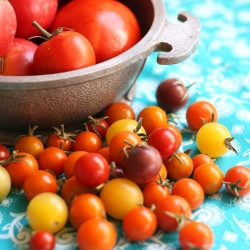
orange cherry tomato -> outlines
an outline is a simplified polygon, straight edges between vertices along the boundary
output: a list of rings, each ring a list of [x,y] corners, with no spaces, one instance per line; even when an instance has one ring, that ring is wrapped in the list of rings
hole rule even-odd
[[[69,219],[72,226],[77,229],[81,226],[82,223],[88,219],[95,217],[99,217],[104,218],[105,216],[105,209],[104,205],[102,201],[97,195],[90,193],[82,193],[77,196],[72,202],[69,209]]]
[[[192,158],[193,164],[193,169],[194,167],[193,171],[194,171],[201,165],[207,163],[212,163],[210,164],[214,163],[213,159],[208,155],[203,153],[201,153],[196,155]]]

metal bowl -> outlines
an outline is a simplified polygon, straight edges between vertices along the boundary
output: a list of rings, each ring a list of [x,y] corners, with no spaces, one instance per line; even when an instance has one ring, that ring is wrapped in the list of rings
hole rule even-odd
[[[8,143],[8,137],[14,137],[22,133],[26,133],[28,126],[38,125],[40,131],[45,131],[49,129],[53,126],[59,126],[63,123],[66,128],[74,128],[83,123],[89,115],[94,116],[110,104],[120,100],[129,90],[134,84],[144,65],[146,59],[151,53],[160,51],[157,61],[160,64],[175,64],[185,60],[196,50],[199,38],[200,26],[199,20],[188,13],[184,12],[179,14],[178,18],[181,22],[176,24],[170,23],[167,19],[167,13],[162,0],[122,0],[134,12],[138,19],[143,33],[143,37],[135,46],[118,56],[102,63],[82,69],[58,74],[31,76],[14,77],[6,76],[0,76],[0,133],[5,143]]]

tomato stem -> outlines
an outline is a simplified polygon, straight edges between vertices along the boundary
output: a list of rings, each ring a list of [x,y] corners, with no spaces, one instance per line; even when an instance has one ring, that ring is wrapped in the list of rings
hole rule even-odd
[[[33,21],[32,24],[34,26],[44,35],[46,39],[50,39],[53,35],[51,34],[43,28],[36,22],[38,21]]]

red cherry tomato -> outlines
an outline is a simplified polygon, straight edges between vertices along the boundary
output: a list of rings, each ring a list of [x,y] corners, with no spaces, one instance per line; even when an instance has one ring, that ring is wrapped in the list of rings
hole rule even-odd
[[[161,156],[164,161],[170,158],[173,154],[173,153],[177,152],[177,151],[180,146],[180,141],[176,133],[172,130],[168,128],[159,128],[154,130],[153,130],[151,134],[149,135],[148,140],[148,144],[154,147],[158,150],[161,155]]]
[[[0,73],[1,75],[12,76],[23,76],[34,75],[36,74],[33,65],[33,57],[36,50],[38,46],[34,43],[28,40],[20,38],[14,38],[14,39],[9,48],[8,52],[4,55],[3,60],[3,68],[0,68]]]
[[[217,122],[218,118],[218,114],[217,110],[213,104],[207,101],[197,101],[191,104],[190,104],[186,111],[186,117],[187,123],[190,129],[194,130],[192,131],[197,131],[204,125],[204,121],[201,119],[204,119],[207,123],[212,121]]]
[[[75,134],[70,133],[66,133],[64,129],[64,125],[61,125],[61,129],[54,127],[55,131],[55,132],[50,134],[47,139],[46,142],[46,147],[56,147],[61,148],[61,146],[64,151],[70,151],[72,150],[73,142],[72,136],[75,136]]]
[[[81,34],[77,32],[69,30],[63,30],[63,28],[60,28],[52,34],[47,33],[46,37],[48,40],[40,44],[35,52],[33,61],[36,74],[50,74],[70,71],[87,67],[96,64],[95,55],[93,49],[91,45],[87,39]],[[35,22],[33,22],[41,31],[43,29]],[[43,33],[46,34],[44,30]]]
[[[89,219],[83,223],[80,227],[77,232],[77,239],[78,245],[81,250],[88,250],[109,249],[113,249],[116,243],[118,235],[117,231],[115,227],[111,222],[106,219],[98,217],[94,217]]]
[[[106,110],[105,111],[105,116],[109,117],[106,120],[109,125],[109,126],[115,122],[122,119],[130,119],[134,120],[135,118],[135,114],[133,109],[128,104],[121,102],[115,102],[108,106]]]
[[[89,188],[94,188],[99,185],[106,182],[108,179],[110,173],[110,169],[108,161],[101,155],[96,153],[89,153],[82,156],[76,161],[74,171],[75,172],[75,176],[79,182],[80,181],[84,185]]]
[[[109,126],[107,122],[104,118],[94,118],[90,116],[87,122],[86,123],[88,130],[97,134],[102,140],[105,139],[107,130]]]
[[[141,117],[142,119],[142,125],[146,131],[146,132],[148,135],[155,129],[166,125],[168,122],[167,116],[164,110],[157,106],[148,106],[144,108],[139,112],[137,119],[138,121]]]
[[[39,155],[38,159],[39,169],[44,170],[50,170],[56,177],[62,175],[64,171],[64,165],[67,159],[67,156],[64,151],[56,147],[48,147],[50,148],[47,148]]]
[[[11,185],[15,187],[23,187],[25,180],[29,174],[30,175],[33,172],[39,169],[38,163],[36,159],[32,155],[25,152],[21,152],[13,151],[12,156],[13,162],[6,164],[7,165],[4,164],[5,169],[7,170],[11,178]]]
[[[156,182],[152,182],[148,184],[143,188],[144,205],[149,208],[153,207],[152,206],[152,205],[156,205],[159,201],[166,197],[170,195],[170,191],[167,186],[164,186],[164,184],[161,184]]]
[[[191,208],[188,202],[183,198],[177,195],[170,195],[160,200],[156,205],[155,213],[157,217],[157,222],[159,227],[164,231],[168,232],[172,232],[177,231],[183,221],[183,219],[178,220],[178,216],[183,216],[183,214],[185,218],[191,218]],[[176,218],[173,217],[176,216]],[[172,213],[170,214],[167,213]]]
[[[32,26],[32,22],[35,20],[40,23],[40,25],[46,29],[48,29],[56,15],[58,3],[58,0],[35,0],[37,1],[30,0],[26,0],[21,2],[17,0],[9,0],[15,11],[17,19],[17,26],[16,37],[27,39],[33,36],[40,35],[40,32],[36,28]]]
[[[214,235],[212,229],[207,225],[202,222],[196,221],[189,221],[184,224],[184,226],[180,229],[178,238],[182,249],[200,249],[207,250],[211,249],[212,246],[214,241]]]
[[[141,38],[141,33],[139,24],[133,12],[125,5],[119,1],[101,0],[86,0],[82,1],[71,1],[59,10],[51,27],[51,31],[59,27],[67,27],[73,29],[73,30],[82,34],[90,41],[94,49],[97,63],[105,61],[121,54],[136,44]]]
[[[155,213],[150,209],[141,205],[130,210],[125,216],[122,222],[122,228],[124,233],[127,238],[133,241],[141,241],[149,239],[155,232],[157,228],[157,221]]]
[[[15,143],[14,148],[14,150],[16,150],[28,153],[32,155],[33,155],[37,160],[39,156],[44,150],[44,146],[42,142],[39,138],[39,136],[35,136],[34,133],[35,129],[39,126],[34,126],[32,129],[29,125],[28,130],[28,134],[23,136],[18,137],[18,138]]]
[[[51,233],[46,231],[40,230],[39,231],[35,231],[35,232],[31,238],[30,242],[29,243],[30,250],[42,250],[40,249],[47,250],[52,250],[54,249],[56,244],[56,240],[54,234]]]
[[[190,178],[183,178],[175,182],[175,184],[173,185],[171,194],[173,195],[177,195],[183,197],[189,204],[192,210],[194,210],[200,207],[201,204],[203,203],[205,196],[204,192],[200,184],[196,181]]]
[[[82,131],[84,132],[80,132],[74,139],[74,141],[72,149],[74,151],[81,151],[92,152],[96,152],[102,148],[102,142],[98,135],[92,132],[88,131]]]
[[[17,23],[16,14],[14,9],[8,0],[1,0],[0,3],[0,28],[1,32],[0,51],[0,58],[6,54],[15,36],[17,27]]]
[[[43,170],[37,170],[28,175],[24,182],[23,188],[25,197],[30,201],[34,196],[43,192],[48,192],[57,193],[58,187],[57,181],[54,175],[47,171]]]
[[[227,191],[231,194],[238,197],[239,196],[243,196],[249,193],[250,191],[250,170],[248,167],[244,166],[234,166],[227,170],[227,171],[225,175],[224,181]]]

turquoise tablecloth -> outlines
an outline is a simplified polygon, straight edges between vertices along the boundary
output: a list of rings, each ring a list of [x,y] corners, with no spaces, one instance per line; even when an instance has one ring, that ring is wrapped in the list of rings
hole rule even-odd
[[[155,91],[159,83],[166,78],[176,77],[182,80],[186,86],[196,82],[189,90],[190,97],[188,105],[196,100],[208,100],[215,105],[219,113],[219,122],[225,125],[234,137],[233,146],[238,150],[238,155],[230,151],[222,157],[217,159],[217,163],[225,173],[227,169],[235,165],[244,165],[250,167],[250,29],[250,0],[180,0],[168,1],[164,1],[168,14],[169,20],[175,22],[177,14],[182,10],[187,11],[198,17],[202,25],[198,50],[186,61],[176,65],[162,66],[156,63],[156,54],[152,54],[148,59],[144,68],[137,81],[137,88],[132,106],[137,114],[144,107],[148,105],[156,105]],[[224,187],[215,195],[207,195],[204,204],[193,213],[194,219],[204,222],[211,226],[215,235],[214,250],[239,249],[250,249],[250,194],[238,199],[228,194]],[[27,202],[21,189],[13,188],[7,198],[0,202],[0,249],[28,249],[28,244],[31,234],[26,218],[25,211]],[[159,230],[151,239],[145,242],[133,243],[127,242],[120,232],[120,235],[116,249],[160,249],[174,250],[179,249],[176,233],[163,233]],[[178,114],[178,126],[183,133],[183,143],[180,149],[182,151],[188,148],[193,148],[192,154],[197,153],[195,142],[195,135],[187,129],[185,118],[186,106]],[[75,231],[69,227],[57,234],[57,249],[76,249]]]

